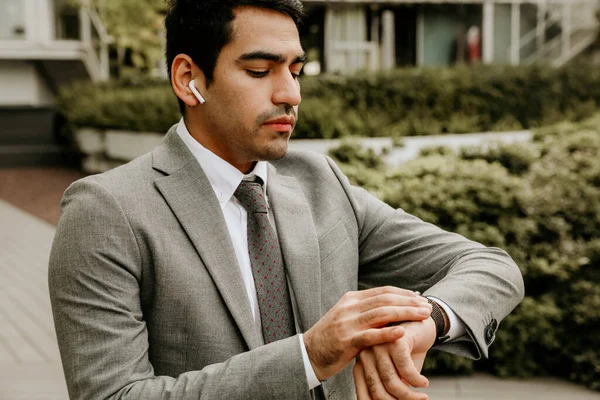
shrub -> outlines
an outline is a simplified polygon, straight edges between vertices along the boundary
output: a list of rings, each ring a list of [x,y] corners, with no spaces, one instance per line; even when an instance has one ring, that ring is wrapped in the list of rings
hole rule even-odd
[[[152,81],[144,83],[138,83],[134,81],[123,81],[98,84],[77,83],[69,88],[62,90],[59,99],[59,106],[71,125],[80,127],[84,126],[102,129],[115,129],[146,132],[165,132],[181,118],[176,100],[171,88],[162,81]]]
[[[422,157],[424,157],[436,155],[443,155],[448,156],[455,155],[455,151],[451,148],[446,146],[432,146],[430,147],[425,147],[421,149],[419,155]]]
[[[470,115],[463,112],[459,112],[450,116],[448,121],[445,126],[445,131],[451,133],[459,133],[480,132],[482,129],[482,125],[480,119],[477,115]]]
[[[370,134],[372,126],[368,124],[370,121],[362,118],[356,110],[350,109],[345,109],[343,102],[340,98],[333,97],[329,98],[308,98],[303,101],[299,121],[294,131],[294,138],[327,139],[334,139],[352,136],[375,136]]]
[[[540,150],[535,146],[527,143],[516,145],[509,145],[499,144],[493,145],[489,148],[479,147],[468,147],[461,149],[460,156],[463,160],[482,159],[490,163],[497,162],[506,168],[512,174],[517,175],[521,175],[527,172],[529,168],[539,157]]]
[[[380,156],[376,154],[374,150],[371,148],[364,149],[357,140],[347,139],[341,142],[340,146],[329,151],[330,156],[342,163],[348,164],[357,165],[363,168],[374,169],[380,169],[384,164],[384,163]]]
[[[372,182],[366,187],[394,207],[400,207],[425,220],[490,246],[498,246],[508,251],[520,267],[524,275],[526,296],[522,303],[501,325],[494,344],[490,349],[490,359],[474,362],[446,354],[431,353],[424,365],[428,373],[486,371],[502,376],[529,376],[552,375],[567,378],[600,391],[600,114],[579,123],[563,123],[535,131],[532,144],[499,145],[490,149],[467,149],[458,154],[447,155],[441,148],[393,170],[382,168],[365,172],[365,168],[342,167],[353,182],[364,183],[367,178]]]
[[[451,156],[434,155],[420,158],[408,163],[393,173],[387,173],[388,181],[382,199],[395,208],[402,208],[427,221],[453,231],[480,231],[489,225],[496,230],[500,219],[519,215],[516,193],[520,185],[520,179],[510,175],[506,169],[497,164],[490,164],[482,160],[461,160]],[[488,239],[497,238],[497,235],[491,235]]]
[[[521,66],[517,67],[491,66],[409,69],[401,69],[375,74],[363,73],[351,76],[325,75],[302,78],[303,101],[295,136],[299,138],[339,138],[349,136],[398,136],[502,130],[527,129],[558,122],[566,118],[577,121],[595,112],[600,101],[600,73],[594,65],[571,65],[560,69],[537,66]],[[179,120],[177,102],[168,82],[152,80],[146,82],[130,80],[96,84],[77,84],[60,92],[60,108],[72,125],[132,130],[164,131]]]
[[[523,125],[512,115],[505,115],[498,120],[492,123],[489,129],[491,131],[496,131],[500,132],[505,131],[518,131],[523,129]]]

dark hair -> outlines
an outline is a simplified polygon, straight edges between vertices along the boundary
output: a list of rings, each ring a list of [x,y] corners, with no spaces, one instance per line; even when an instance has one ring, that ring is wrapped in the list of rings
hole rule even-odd
[[[234,8],[242,6],[250,6],[274,10],[287,15],[292,18],[298,27],[304,16],[303,6],[300,0],[169,0],[169,6],[165,20],[166,34],[166,58],[168,73],[171,78],[171,66],[175,57],[179,54],[186,54],[198,65],[205,75],[207,87],[212,83],[214,69],[219,55],[223,47],[232,40],[232,23],[235,17]],[[180,110],[183,115],[185,108],[185,104],[179,99]]]

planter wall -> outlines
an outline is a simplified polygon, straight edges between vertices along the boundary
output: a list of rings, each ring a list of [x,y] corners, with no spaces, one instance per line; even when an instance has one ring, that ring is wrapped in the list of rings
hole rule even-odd
[[[137,157],[152,151],[160,143],[164,136],[164,134],[150,132],[132,132],[108,130],[104,131],[91,128],[81,128],[75,134],[76,142],[80,149],[85,155],[82,164],[82,168],[84,172],[92,174],[106,171],[128,162]]]
[[[152,151],[162,140],[164,134],[149,132],[133,132],[109,130],[105,131],[89,128],[82,128],[75,133],[76,141],[80,149],[85,155],[82,166],[85,173],[100,173],[116,167],[132,160],[137,157]],[[531,130],[510,132],[478,133],[470,134],[430,136],[413,136],[402,138],[402,147],[394,147],[392,139],[388,138],[359,138],[355,139],[364,147],[371,148],[378,154],[384,154],[383,150],[387,148],[389,152],[385,152],[384,159],[389,165],[398,165],[417,157],[423,149],[433,147],[444,146],[456,151],[463,147],[471,146],[490,145],[497,143],[513,143],[530,141],[532,136]],[[325,154],[331,149],[339,146],[342,140],[338,139],[299,139],[290,141],[289,149],[315,152]]]

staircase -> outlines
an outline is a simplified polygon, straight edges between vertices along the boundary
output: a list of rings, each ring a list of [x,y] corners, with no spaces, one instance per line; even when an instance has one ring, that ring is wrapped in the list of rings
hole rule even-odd
[[[522,5],[522,12],[537,20],[536,26],[521,36],[517,51],[520,57],[520,63],[527,65],[535,63],[543,63],[552,65],[559,68],[574,58],[596,41],[600,30],[596,15],[599,9],[598,1],[576,0],[563,0],[565,1],[551,3],[545,2],[540,2],[534,5]]]
[[[109,71],[108,46],[111,40],[95,9],[86,6],[87,2],[83,0],[83,6],[64,18],[69,27],[61,30],[62,16],[58,17],[55,37],[47,37],[50,30],[45,30],[38,27],[27,26],[26,29],[33,32],[27,40],[0,43],[0,59],[24,62],[35,67],[30,78],[42,81],[52,94],[56,97],[60,88],[78,80],[102,81],[108,79]],[[71,148],[64,136],[64,122],[58,114],[55,107],[50,104],[33,99],[30,104],[3,105],[0,109],[0,167],[61,165],[68,166],[77,166],[81,158],[76,149]],[[36,15],[38,24],[52,24],[52,9],[41,9]],[[26,2],[31,0],[17,0]],[[29,5],[39,3],[35,1]]]
[[[68,144],[64,137],[60,137],[60,119],[54,109],[37,107],[18,107],[10,108],[2,107],[0,111],[0,124],[2,128],[0,132],[0,168],[10,167],[53,166],[62,166],[76,168],[80,165],[81,157],[79,151]]]

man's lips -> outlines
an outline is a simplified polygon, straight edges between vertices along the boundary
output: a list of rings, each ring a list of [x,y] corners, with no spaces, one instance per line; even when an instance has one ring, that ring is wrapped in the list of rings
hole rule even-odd
[[[262,124],[278,132],[283,133],[287,133],[291,132],[294,127],[295,123],[295,117],[283,117],[271,120],[270,120]]]
[[[267,121],[263,124],[268,125],[289,125],[294,126],[295,122],[295,118],[293,117],[281,117],[283,118],[279,118]]]

